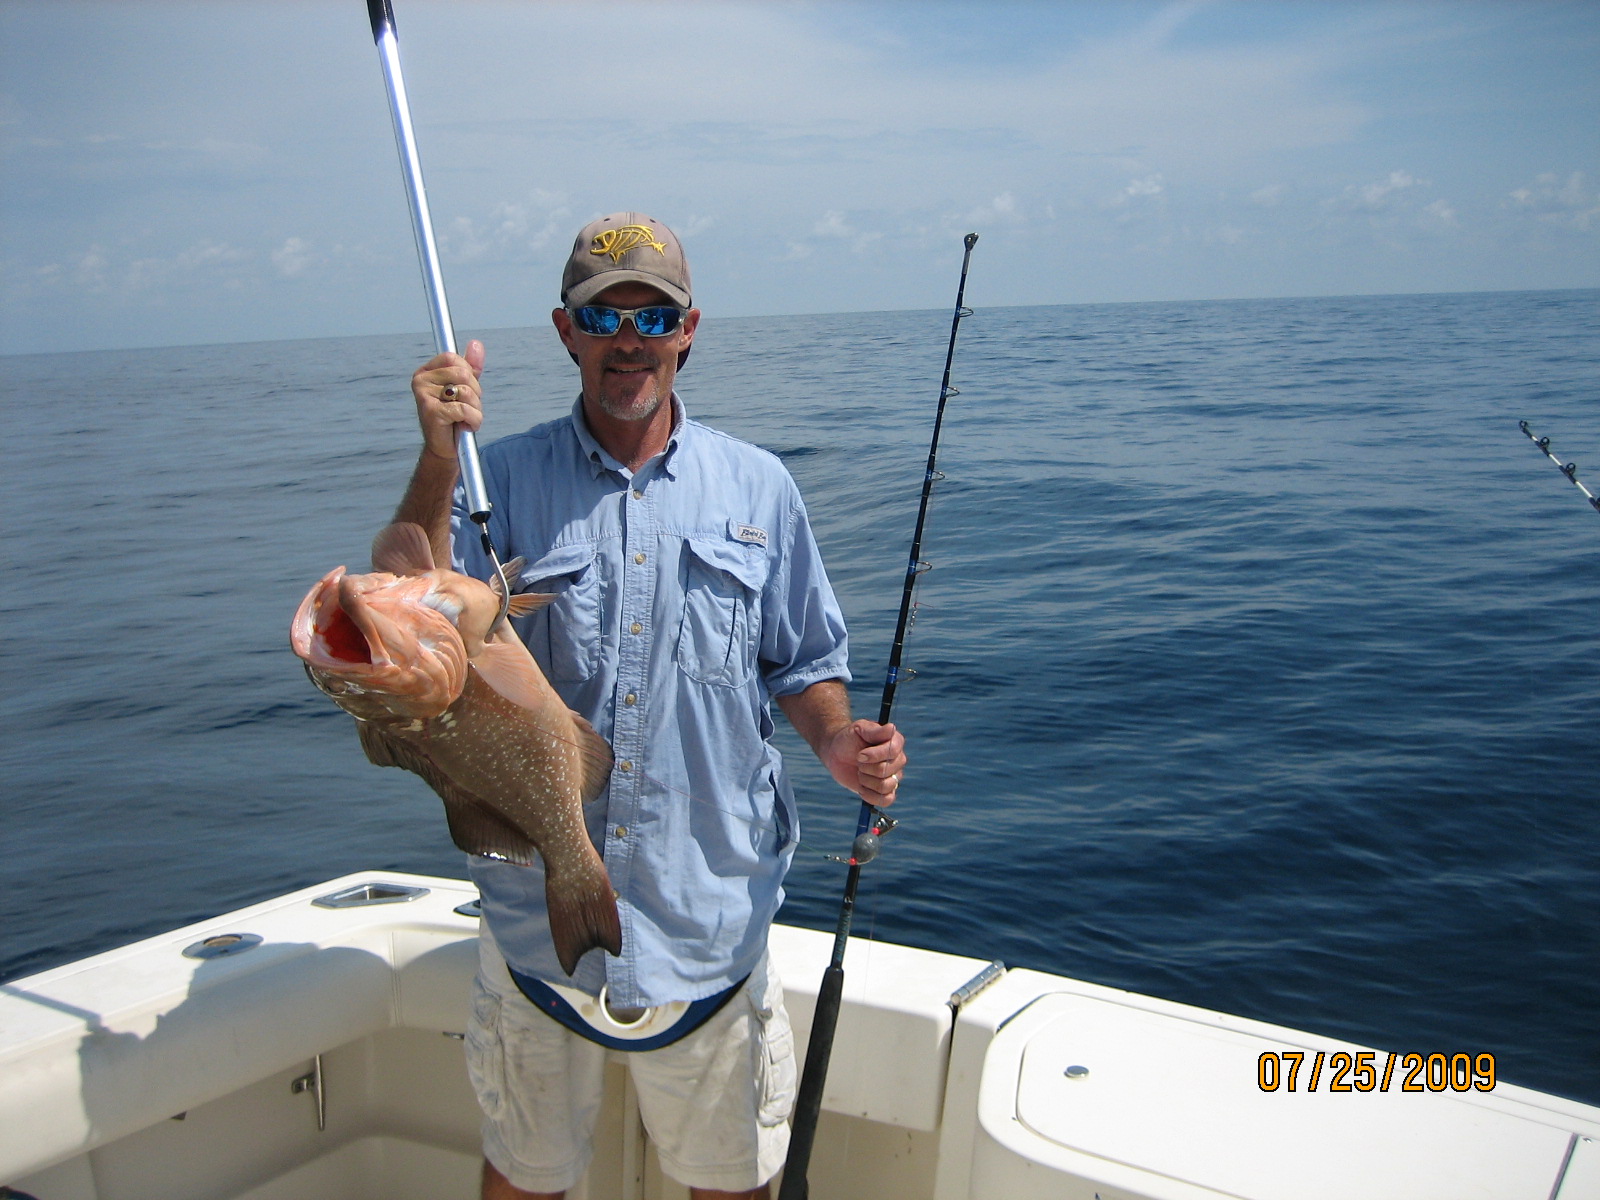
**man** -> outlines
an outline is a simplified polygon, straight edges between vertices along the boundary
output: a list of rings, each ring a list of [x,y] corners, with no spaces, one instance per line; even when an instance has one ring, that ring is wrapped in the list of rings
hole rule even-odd
[[[796,1072],[791,1030],[764,947],[799,830],[791,788],[770,738],[773,699],[840,784],[877,805],[892,804],[905,762],[903,739],[893,726],[850,718],[845,629],[793,481],[775,456],[689,420],[672,386],[698,329],[687,264],[674,233],[648,216],[619,212],[581,230],[565,270],[554,326],[580,371],[581,394],[570,415],[497,442],[483,452],[493,542],[502,559],[525,558],[517,589],[558,594],[549,607],[517,624],[552,686],[609,741],[616,761],[608,788],[584,813],[617,895],[623,954],[588,951],[569,979],[554,959],[540,869],[473,858],[485,918],[467,1053],[484,1120],[485,1200],[562,1197],[587,1168],[605,1061],[621,1047],[663,1167],[701,1199],[764,1197],[786,1151]],[[491,571],[455,490],[454,426],[480,427],[484,348],[473,341],[464,356],[439,355],[412,376],[425,447],[397,517],[428,529],[437,559],[484,578]]]

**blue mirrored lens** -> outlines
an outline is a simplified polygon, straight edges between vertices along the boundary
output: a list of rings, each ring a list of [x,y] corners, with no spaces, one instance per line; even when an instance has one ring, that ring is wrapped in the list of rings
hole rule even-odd
[[[621,323],[621,314],[615,309],[596,306],[583,306],[573,312],[574,319],[581,331],[592,336],[609,336],[617,333]]]
[[[636,310],[633,315],[635,326],[642,336],[650,337],[663,336],[670,333],[676,329],[680,320],[680,311],[674,307],[656,306]]]

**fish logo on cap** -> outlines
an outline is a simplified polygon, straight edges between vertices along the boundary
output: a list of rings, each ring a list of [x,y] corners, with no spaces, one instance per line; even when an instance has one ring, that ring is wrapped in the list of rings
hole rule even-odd
[[[604,230],[594,236],[591,243],[590,254],[598,256],[609,256],[614,263],[620,263],[621,257],[629,251],[647,245],[653,248],[665,258],[666,252],[665,243],[657,240],[654,231],[647,225],[631,224],[613,229]]]

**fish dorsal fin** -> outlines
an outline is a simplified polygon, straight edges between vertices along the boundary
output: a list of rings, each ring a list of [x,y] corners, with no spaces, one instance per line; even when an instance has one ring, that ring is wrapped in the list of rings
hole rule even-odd
[[[489,685],[503,697],[527,709],[538,712],[544,705],[548,689],[536,663],[524,645],[513,636],[506,638],[503,630],[493,639],[485,642],[483,650],[473,660],[473,665]]]
[[[398,575],[413,575],[432,570],[435,564],[428,538],[421,526],[408,522],[398,522],[385,527],[374,539],[372,550],[372,569]]]
[[[575,728],[583,773],[581,789],[582,800],[586,803],[596,799],[606,787],[613,767],[614,757],[611,747],[592,727],[587,720],[573,711],[571,715]]]

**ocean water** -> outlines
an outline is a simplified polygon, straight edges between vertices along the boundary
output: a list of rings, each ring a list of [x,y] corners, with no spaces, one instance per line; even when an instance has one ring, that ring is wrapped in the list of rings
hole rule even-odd
[[[1600,516],[1517,429],[1521,418],[1600,484],[1600,291],[984,309],[964,322],[923,554],[929,561],[895,710],[913,759],[883,855],[864,874],[857,933],[1057,972],[1400,1051],[1495,1053],[1501,1078],[1600,1104]],[[347,718],[310,687],[287,646],[288,619],[311,582],[337,563],[360,566],[410,472],[416,438],[406,381],[427,341],[407,336],[6,358],[4,514],[0,979],[18,976],[358,868],[464,875],[434,797],[416,778],[366,764]],[[679,384],[691,414],[780,453],[801,484],[852,631],[857,712],[876,714],[949,329],[948,310],[707,321]],[[831,929],[856,809],[785,730],[806,823],[784,920]],[[575,374],[548,329],[464,331],[488,342],[489,438],[567,411]]]

